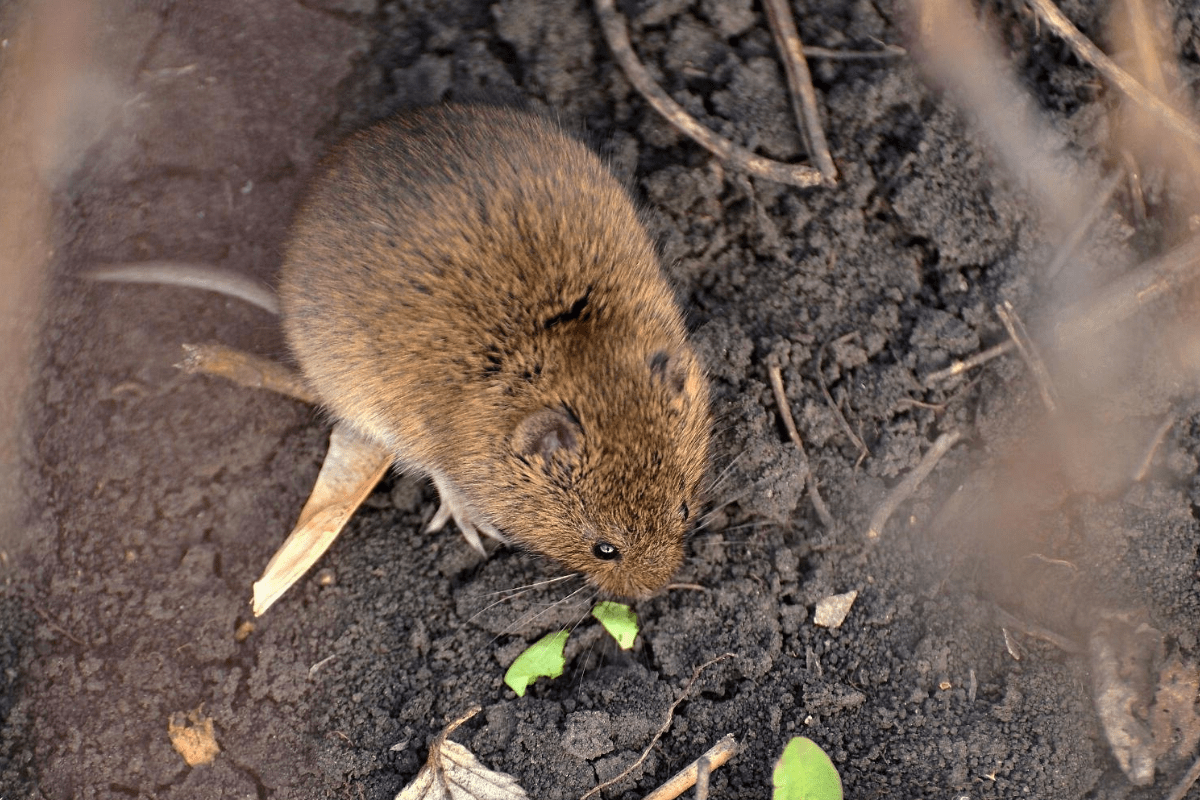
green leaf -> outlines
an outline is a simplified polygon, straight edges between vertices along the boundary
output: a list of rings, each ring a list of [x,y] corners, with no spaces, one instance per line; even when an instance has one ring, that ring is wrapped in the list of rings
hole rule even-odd
[[[545,635],[520,654],[507,671],[504,677],[505,683],[516,692],[517,696],[523,696],[528,686],[540,677],[556,678],[562,675],[565,666],[564,649],[569,632],[563,630]]]
[[[628,605],[607,601],[599,602],[593,609],[591,613],[602,625],[608,633],[614,637],[621,648],[626,650],[631,648],[639,631],[636,614]]]
[[[805,737],[794,737],[788,743],[773,772],[774,793],[773,800],[843,800],[842,785],[838,771],[822,748],[813,741]]]

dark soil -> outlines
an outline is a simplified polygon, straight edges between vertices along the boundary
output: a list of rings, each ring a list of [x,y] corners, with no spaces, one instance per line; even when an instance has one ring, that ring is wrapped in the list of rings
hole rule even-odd
[[[1024,632],[1000,611],[1084,645],[1103,614],[1124,614],[1161,632],[1161,648],[1145,658],[1197,663],[1200,421],[1194,351],[1170,321],[1180,296],[1073,358],[1050,358],[1064,411],[1049,421],[1024,362],[1010,355],[948,382],[926,383],[928,373],[1007,338],[992,308],[1007,299],[1040,335],[1062,299],[1042,270],[1054,255],[1032,201],[996,164],[965,116],[925,82],[912,60],[812,60],[814,78],[841,181],[835,189],[798,190],[733,173],[673,129],[629,86],[586,3],[560,0],[404,0],[97,2],[94,79],[111,98],[54,197],[56,249],[27,420],[26,522],[6,540],[0,609],[0,798],[390,798],[413,778],[442,725],[475,703],[484,711],[454,735],[490,767],[513,774],[534,798],[574,798],[636,759],[697,666],[726,651],[735,655],[706,671],[643,766],[606,797],[639,798],[730,732],[745,749],[712,777],[712,798],[768,798],[773,762],[794,734],[816,739],[841,771],[847,797],[1161,798],[1194,757],[1162,739],[1157,786],[1133,789],[1114,760],[1093,707],[1089,657]],[[320,412],[278,396],[176,371],[181,342],[216,342],[286,360],[276,320],[233,299],[175,288],[83,284],[72,276],[95,263],[164,259],[211,263],[272,281],[293,203],[318,156],[341,135],[402,105],[503,96],[553,114],[597,146],[642,204],[711,375],[718,423],[709,524],[692,538],[678,589],[636,606],[644,630],[632,652],[619,652],[581,608],[556,586],[491,606],[499,592],[558,574],[557,567],[506,548],[482,563],[454,531],[421,532],[437,503],[432,487],[408,477],[387,477],[320,563],[241,639],[252,584],[293,523],[320,466],[329,429]],[[775,159],[805,160],[776,53],[758,4],[745,0],[625,3],[635,50],[674,98],[716,131]],[[1022,11],[987,3],[1021,79],[1085,174],[1100,175],[1109,165],[1104,109],[1114,101],[1098,77]],[[892,0],[814,0],[796,11],[804,43],[845,50],[907,43],[906,13]],[[1159,190],[1135,236],[1128,191],[1119,192],[1096,232],[1100,262],[1124,268],[1169,243],[1172,193]],[[516,698],[501,676],[527,643],[562,625],[575,625],[565,675]],[[873,510],[944,431],[965,435],[874,542],[864,535]],[[168,720],[195,709],[213,720],[220,753],[210,765],[188,767],[168,738]],[[803,463],[785,434],[767,377],[779,365],[812,472],[836,522],[826,530],[805,493]],[[1198,75],[1197,21],[1176,9],[1173,30],[1185,80]],[[854,589],[859,597],[840,630],[812,624],[816,601]],[[1104,46],[1103,13],[1071,2],[1063,10]],[[1129,478],[1168,413],[1176,420],[1140,482]]]

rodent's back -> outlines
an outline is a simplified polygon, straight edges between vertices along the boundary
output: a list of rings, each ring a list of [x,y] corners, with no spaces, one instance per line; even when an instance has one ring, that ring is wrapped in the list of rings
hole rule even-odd
[[[707,395],[698,366],[685,341],[682,322],[651,245],[624,190],[588,149],[539,117],[501,108],[450,106],[403,114],[352,136],[328,157],[295,222],[281,277],[285,332],[306,376],[332,413],[390,446],[401,465],[449,478],[488,521],[518,541],[589,574],[598,584],[622,594],[643,594],[664,584],[681,558],[682,523],[660,524],[654,517],[694,508],[708,442]],[[627,576],[614,564],[596,561],[591,543],[620,538]],[[569,447],[542,452],[543,435]]]

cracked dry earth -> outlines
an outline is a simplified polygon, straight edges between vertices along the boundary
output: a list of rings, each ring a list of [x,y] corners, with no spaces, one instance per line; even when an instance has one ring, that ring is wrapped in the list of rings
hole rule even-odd
[[[841,771],[847,797],[1161,798],[1194,758],[1198,537],[1200,415],[1185,319],[1195,298],[1184,290],[1072,354],[1047,354],[1064,411],[1049,419],[1025,364],[1012,355],[939,383],[928,374],[1008,338],[992,308],[1007,300],[1043,338],[1072,286],[1099,286],[1174,242],[1180,215],[1169,186],[1149,195],[1144,222],[1124,189],[1104,209],[1068,281],[1043,273],[1056,250],[1033,200],[993,157],[967,115],[926,81],[912,59],[812,59],[813,76],[840,182],[836,189],[794,189],[728,171],[661,119],[631,87],[609,53],[591,8],[574,0],[467,2],[340,0],[116,0],[83,7],[58,158],[44,173],[48,260],[26,414],[13,438],[22,451],[20,507],[11,500],[0,565],[0,798],[390,798],[413,778],[442,725],[476,702],[484,709],[453,737],[537,798],[574,798],[637,758],[696,666],[725,651],[736,655],[707,670],[643,765],[605,797],[639,798],[730,732],[744,749],[712,777],[712,798],[767,798],[773,761],[794,734],[816,739]],[[507,548],[481,562],[454,532],[421,533],[437,502],[430,486],[405,476],[388,476],[315,569],[260,620],[249,615],[249,588],[294,521],[321,464],[329,427],[320,413],[289,399],[174,370],[182,342],[217,342],[286,361],[276,321],[239,301],[179,288],[85,284],[75,277],[93,264],[165,259],[214,264],[272,282],[292,207],[318,156],[341,135],[400,106],[479,97],[515,97],[576,129],[603,153],[643,207],[712,380],[717,429],[710,523],[691,539],[679,589],[636,605],[644,629],[632,652],[621,652],[554,586],[496,605],[497,593],[557,574],[553,566]],[[748,0],[624,2],[636,53],[679,103],[720,134],[784,162],[806,159],[762,9]],[[989,1],[984,7],[1021,84],[1082,176],[1095,180],[1110,167],[1106,85],[1020,9]],[[1156,733],[1157,783],[1132,787],[1108,745],[1092,698],[1095,664],[1086,644],[1116,619],[1138,635],[1114,646],[1150,678],[1133,710]],[[805,44],[854,51],[910,42],[905,9],[890,0],[816,0],[794,7]],[[501,683],[504,670],[530,641],[572,624],[566,673],[518,698]],[[963,435],[874,541],[865,535],[872,512],[943,432]],[[787,437],[767,377],[776,365],[833,525],[821,524],[805,492],[805,464]],[[1200,75],[1196,11],[1181,2],[1168,9],[1170,43],[1186,88]],[[208,764],[188,766],[168,729],[206,727],[219,750]],[[27,45],[30,6],[0,4],[0,37],[13,54]],[[840,629],[815,626],[812,612],[822,597],[852,590],[859,596]],[[1106,10],[1073,1],[1062,9],[1104,47]],[[1171,708],[1154,681],[1167,664],[1181,693]],[[3,55],[0,82],[33,64]]]

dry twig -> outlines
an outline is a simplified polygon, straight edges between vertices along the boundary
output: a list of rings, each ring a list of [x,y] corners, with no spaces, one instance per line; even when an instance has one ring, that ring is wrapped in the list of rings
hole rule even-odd
[[[1196,237],[1166,253],[1146,261],[1105,286],[1095,295],[1065,310],[1053,330],[1055,349],[1090,340],[1102,331],[1133,316],[1145,306],[1162,298],[1177,293],[1200,276],[1200,237]],[[1009,340],[928,375],[925,379],[926,385],[952,377],[1018,348],[1016,340]]]
[[[1065,310],[1054,328],[1055,345],[1061,346],[1090,341],[1101,331],[1132,316],[1145,306],[1165,296],[1175,294],[1200,277],[1200,236],[1194,238],[1164,254],[1147,261],[1108,284],[1096,296]]]
[[[995,307],[995,311],[1033,375],[1043,402],[1049,412],[1053,413],[1057,410],[1056,392],[1045,364],[1019,316],[1007,300]]]
[[[1046,277],[1051,280],[1055,278],[1069,258],[1073,256],[1085,236],[1091,229],[1122,181],[1125,171],[1117,168],[1104,182],[1099,189],[1095,201],[1079,219],[1059,248],[1046,270]]]
[[[998,621],[1004,630],[1011,628],[1027,636],[1047,642],[1069,654],[1077,654],[1083,651],[1083,647],[1067,637],[1035,623],[1027,623],[996,605],[993,609]]]
[[[723,660],[733,657],[734,653],[725,653],[708,661],[696,668],[680,695],[668,709],[665,721],[639,757],[618,775],[597,785],[581,796],[580,800],[586,800],[627,777],[639,766],[644,762],[655,745],[670,727],[672,723],[675,710],[678,706],[687,696],[701,674],[711,666]]]
[[[793,108],[810,157],[815,163],[827,185],[836,184],[837,170],[831,157],[821,123],[817,99],[805,57],[804,48],[793,19],[788,0],[762,0],[771,31],[783,61]]]
[[[882,49],[875,51],[838,50],[814,46],[806,46],[804,50],[806,57],[834,60],[864,60],[887,59],[907,56],[907,50],[900,46],[892,44],[883,44]]]
[[[866,536],[870,539],[879,538],[890,517],[902,502],[906,500],[932,471],[938,462],[961,438],[961,433],[957,430],[940,435],[919,463],[892,491],[879,506],[871,518]]]
[[[826,348],[858,335],[857,332],[851,332],[821,347],[818,351],[816,358],[816,371],[823,396],[839,422],[843,430],[855,445],[859,448],[860,452],[856,467],[866,458],[870,456],[870,451],[862,440],[850,426],[840,408],[835,402],[829,390],[823,372],[823,355]]]
[[[1175,422],[1174,415],[1168,415],[1166,419],[1161,423],[1149,445],[1143,458],[1131,477],[1134,482],[1140,482],[1144,479],[1150,468],[1154,457],[1169,431]]]
[[[821,173],[811,166],[786,164],[761,157],[719,136],[693,118],[658,85],[638,59],[632,48],[623,16],[616,10],[614,0],[595,0],[595,9],[607,42],[615,58],[632,84],[661,115],[677,128],[719,158],[735,168],[769,180],[805,188],[819,185],[822,181]]]
[[[966,359],[954,361],[950,366],[927,375],[925,379],[925,386],[953,377],[996,358],[1011,352],[1017,347],[1014,341],[1010,339],[1002,343],[980,352]]]
[[[831,531],[834,525],[834,520],[818,490],[816,478],[812,471],[802,440],[796,427],[784,389],[780,366],[772,365],[767,368],[776,402],[789,436],[799,452],[806,475],[807,490],[815,511],[826,529]]]
[[[1165,800],[1184,800],[1190,789],[1200,777],[1200,757],[1198,757],[1189,769],[1167,796]]]
[[[648,795],[642,800],[674,800],[693,785],[697,785],[697,798],[701,793],[701,783],[707,784],[707,775],[727,762],[738,752],[738,746],[733,734],[727,734],[699,758],[686,767]]]
[[[88,643],[73,634],[64,627],[58,624],[48,613],[44,611],[34,603],[31,607],[43,620],[50,629],[64,636],[76,644],[87,647]]]
[[[706,757],[701,757],[697,762],[697,774],[695,784],[694,800],[708,800],[711,773],[713,768],[710,760]]]
[[[1050,0],[1028,0],[1033,11],[1052,31],[1065,40],[1078,57],[1090,64],[1108,80],[1135,102],[1163,119],[1165,123],[1194,145],[1200,145],[1200,129],[1183,114],[1165,102],[1126,72],[1082,34]]]

